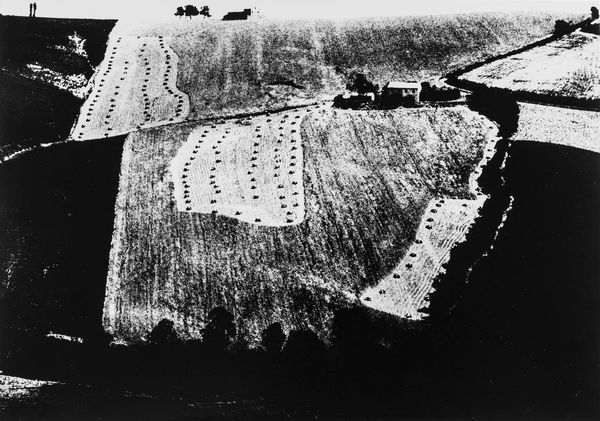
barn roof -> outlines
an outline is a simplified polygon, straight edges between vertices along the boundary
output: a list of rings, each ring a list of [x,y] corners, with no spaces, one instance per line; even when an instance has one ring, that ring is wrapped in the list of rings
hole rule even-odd
[[[387,88],[396,89],[419,89],[421,86],[419,82],[413,81],[404,82],[398,81],[390,81],[386,86]]]

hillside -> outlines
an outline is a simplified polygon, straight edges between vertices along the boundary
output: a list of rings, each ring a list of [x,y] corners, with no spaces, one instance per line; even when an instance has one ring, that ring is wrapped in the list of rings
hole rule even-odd
[[[344,88],[347,75],[353,71],[362,71],[381,86],[391,79],[421,79],[436,78],[449,71],[478,60],[514,49],[550,34],[557,16],[549,14],[477,14],[471,15],[411,17],[341,21],[265,21],[224,22],[207,20],[174,20],[167,25],[129,27],[120,22],[115,29],[115,35],[163,36],[180,58],[177,87],[191,97],[191,119],[228,115],[311,102],[318,98],[331,97]]]
[[[106,20],[60,19],[43,18],[29,19],[24,17],[0,16],[0,98],[11,98],[0,102],[0,160],[39,144],[66,140],[88,89],[87,83],[103,58],[108,37],[116,21]]]
[[[600,36],[577,31],[551,42],[517,54],[484,65],[459,76],[459,81],[464,81],[496,88],[506,89],[521,94],[534,94],[541,98],[561,97],[587,101],[591,104],[600,98]]]
[[[471,199],[470,176],[480,160],[490,132],[495,133],[485,118],[461,107],[452,109],[429,108],[388,112],[345,112],[315,109],[304,117],[300,126],[304,156],[304,187],[306,215],[303,224],[279,227],[272,227],[246,223],[202,209],[197,212],[179,212],[175,201],[173,181],[169,170],[170,162],[196,128],[192,125],[181,125],[131,134],[126,143],[122,164],[104,312],[104,326],[117,340],[140,341],[163,318],[172,319],[183,338],[198,338],[209,311],[221,305],[234,314],[238,329],[238,340],[255,343],[261,331],[271,323],[279,321],[287,328],[311,329],[323,336],[327,334],[335,306],[357,301],[363,288],[375,285],[396,266],[414,239],[425,210],[432,199],[446,197]],[[258,185],[271,178],[271,168],[255,168]],[[267,141],[274,150],[279,143]],[[225,142],[245,141],[233,138]]]

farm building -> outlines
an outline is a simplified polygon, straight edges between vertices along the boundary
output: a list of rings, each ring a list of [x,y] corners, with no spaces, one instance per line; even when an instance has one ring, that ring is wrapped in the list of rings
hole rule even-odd
[[[230,20],[247,20],[252,14],[252,10],[248,8],[240,12],[229,12],[221,19],[225,21]]]
[[[382,96],[388,100],[391,100],[391,102],[396,102],[397,99],[399,102],[403,102],[407,97],[411,97],[415,100],[413,101],[418,103],[421,89],[421,86],[419,82],[415,81],[401,82],[397,81],[393,81],[386,84],[383,89]]]

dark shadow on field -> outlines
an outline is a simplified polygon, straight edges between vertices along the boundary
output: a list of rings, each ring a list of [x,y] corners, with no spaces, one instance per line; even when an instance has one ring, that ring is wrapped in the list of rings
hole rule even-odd
[[[510,148],[504,174],[504,193],[513,197],[512,207],[490,251],[476,263],[447,317],[432,317],[430,323],[418,328],[364,308],[340,309],[336,315],[329,347],[322,344],[313,332],[293,331],[283,338],[279,327],[271,326],[263,335],[264,351],[231,347],[235,330],[226,314],[215,318],[209,341],[177,342],[166,321],[154,331],[153,344],[113,348],[93,341],[80,345],[33,339],[24,348],[3,362],[6,372],[24,373],[26,367],[34,374],[95,385],[84,392],[48,389],[43,408],[44,415],[59,414],[65,419],[92,419],[112,413],[108,410],[118,404],[124,413],[137,412],[142,398],[152,410],[149,419],[186,417],[240,419],[322,418],[353,419],[397,418],[505,419],[596,418],[600,415],[600,365],[599,296],[600,263],[596,257],[600,246],[600,154],[553,145],[516,141]],[[82,274],[76,272],[69,285],[70,293],[89,298],[89,287],[80,287],[82,279],[91,283],[92,265]],[[460,253],[448,266],[448,275],[464,283],[463,265]],[[9,414],[37,413],[42,409],[23,403],[16,406]],[[83,317],[76,304],[62,306],[72,316]],[[89,405],[76,404],[70,395],[86,396]],[[449,310],[433,300],[432,312]],[[84,216],[77,232],[91,227]],[[54,288],[42,292],[56,298]],[[91,317],[79,326],[93,326]],[[245,402],[249,406],[239,412],[239,404]],[[229,406],[221,406],[223,401],[234,402]],[[31,360],[39,364],[31,371]],[[92,312],[99,318],[100,308]],[[169,415],[160,409],[169,408]]]
[[[31,18],[8,16],[0,16],[0,160],[22,150],[42,144],[66,140],[78,114],[83,99],[42,80],[28,65],[38,65],[45,69],[65,75],[84,75],[87,80],[93,75],[94,69],[103,59],[108,36],[116,21],[106,20]],[[68,37],[75,35],[85,40],[81,48],[88,57],[75,51],[73,44]]]
[[[121,158],[124,137],[100,141],[63,144],[36,150],[0,165],[0,329],[0,342],[6,351],[13,339],[24,338],[25,332],[43,334],[51,330],[56,333],[89,337],[101,330],[101,318]]]

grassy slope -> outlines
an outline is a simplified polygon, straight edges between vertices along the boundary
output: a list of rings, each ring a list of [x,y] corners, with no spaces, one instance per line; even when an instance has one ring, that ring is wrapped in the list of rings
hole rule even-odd
[[[36,79],[36,75],[27,68],[27,64],[38,64],[43,67],[65,75],[82,74],[89,78],[93,72],[93,66],[98,65],[103,58],[107,37],[116,21],[60,19],[38,18],[34,19],[6,16],[0,16],[0,99],[0,157],[9,155],[14,152],[42,143],[65,140],[76,117],[82,101],[69,93],[42,81]],[[71,51],[68,36],[76,33],[86,40],[84,47],[89,59]]]
[[[381,85],[391,79],[426,78],[434,77],[477,60],[516,48],[551,33],[556,16],[548,14],[485,14],[431,17],[411,17],[332,22],[328,21],[274,21],[224,22],[201,20],[188,21],[178,20],[167,26],[159,26],[144,30],[136,29],[135,34],[164,35],[170,38],[169,43],[181,57],[178,87],[192,97],[192,117],[202,117],[275,107],[291,102],[306,101],[321,95],[333,95],[345,86],[344,74],[354,70],[364,71]],[[285,85],[271,85],[283,81],[291,81],[306,88],[298,89]],[[126,34],[127,28],[119,28]]]
[[[326,333],[333,303],[345,299],[341,291],[351,297],[365,287],[375,283],[395,266],[413,239],[425,208],[432,196],[468,197],[468,176],[482,156],[483,132],[487,130],[487,121],[463,108],[453,109],[428,109],[354,113],[329,111],[325,114],[314,114],[303,121],[302,128],[305,156],[304,176],[307,216],[305,223],[294,227],[272,228],[246,224],[220,216],[176,212],[168,164],[192,128],[173,127],[132,134],[127,143],[122,171],[105,308],[105,327],[119,337],[134,340],[143,337],[163,317],[172,318],[180,330],[196,338],[208,312],[216,306],[225,306],[235,314],[242,338],[249,339],[273,321],[282,321],[287,328],[311,328],[322,334]]]

